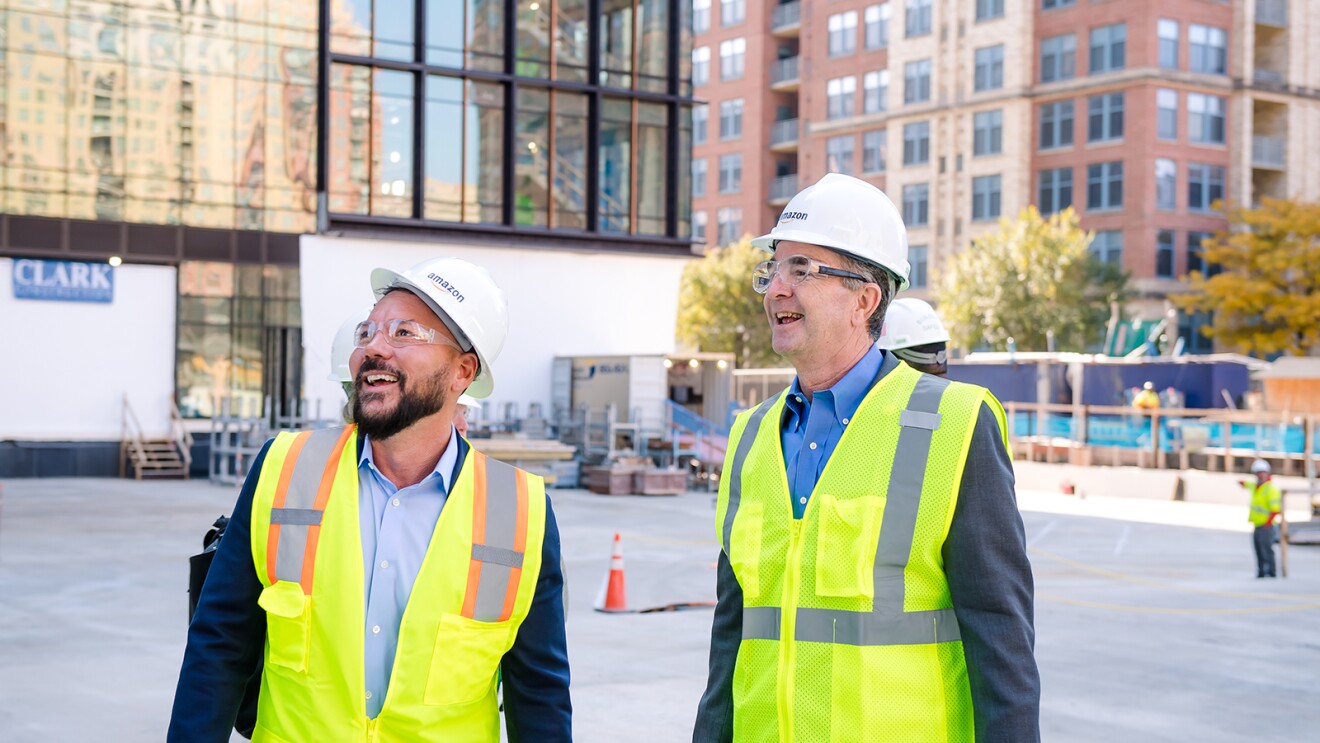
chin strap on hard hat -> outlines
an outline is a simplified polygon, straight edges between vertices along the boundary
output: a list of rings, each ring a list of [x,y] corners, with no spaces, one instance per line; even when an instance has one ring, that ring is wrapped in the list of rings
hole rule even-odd
[[[938,365],[942,366],[947,364],[947,350],[942,350],[933,353],[927,352],[923,352],[910,348],[896,349],[892,351],[899,358],[909,362],[929,366]]]

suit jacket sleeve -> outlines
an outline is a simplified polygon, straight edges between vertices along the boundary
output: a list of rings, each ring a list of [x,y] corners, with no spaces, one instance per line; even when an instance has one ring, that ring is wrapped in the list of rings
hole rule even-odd
[[[717,602],[714,614],[710,652],[708,686],[699,704],[693,737],[694,743],[730,743],[733,738],[733,707],[732,690],[734,671],[742,634],[743,597],[740,586],[725,553],[721,550],[718,558],[717,575]]]
[[[518,632],[514,645],[502,660],[502,677],[506,725],[510,743],[521,741],[569,742],[572,738],[571,725],[570,675],[568,662],[565,624],[564,583],[559,535],[550,500],[547,494],[545,531],[541,568],[532,605]]]
[[[242,488],[230,520],[207,575],[188,635],[168,732],[170,742],[214,741],[219,743],[228,741],[247,685],[263,653],[266,624],[264,612],[257,603],[262,587],[253,563],[250,536],[251,508],[258,479],[269,445],[269,441],[255,460]]]
[[[989,741],[1028,743],[1039,740],[1040,679],[1034,657],[1033,578],[1026,552],[1024,527],[1016,505],[1013,472],[995,414],[984,404],[976,423],[954,515],[943,553],[954,610],[959,623],[968,670],[978,743]]]

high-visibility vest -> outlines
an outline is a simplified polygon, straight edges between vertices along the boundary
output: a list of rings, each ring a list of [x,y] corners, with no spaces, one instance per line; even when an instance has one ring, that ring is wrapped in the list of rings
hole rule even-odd
[[[786,392],[741,415],[734,426],[717,508],[717,533],[743,592],[742,636],[732,681],[736,741],[971,741],[974,737],[974,720],[966,664],[941,552],[951,523],[971,438],[982,403],[988,403],[1005,431],[1002,407],[986,389],[929,376],[901,364],[874,384],[842,434],[813,491],[802,519],[794,519],[781,442],[780,423]]]
[[[1273,480],[1267,480],[1263,483],[1248,482],[1246,486],[1251,495],[1249,518],[1250,523],[1257,527],[1266,525],[1271,514],[1281,512],[1281,494]]]
[[[545,521],[544,480],[471,450],[450,489],[401,620],[397,650],[384,706],[374,720],[366,716],[364,656],[364,575],[359,525],[356,426],[341,429],[279,434],[270,446],[258,482],[251,515],[252,557],[264,588],[258,600],[267,617],[266,657],[253,742],[300,743],[318,741],[500,741],[496,690],[498,668],[531,606],[540,569]]]

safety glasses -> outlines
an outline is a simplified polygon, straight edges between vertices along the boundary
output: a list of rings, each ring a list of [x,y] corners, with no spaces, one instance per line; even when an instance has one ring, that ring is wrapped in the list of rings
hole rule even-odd
[[[830,276],[860,280],[866,283],[873,283],[870,279],[855,273],[823,265],[812,259],[802,255],[793,255],[781,260],[769,260],[759,263],[752,272],[753,289],[760,294],[765,294],[776,274],[785,285],[796,287],[813,275]]]
[[[383,323],[371,321],[364,321],[357,326],[354,335],[354,346],[360,348],[367,347],[378,331],[383,331],[388,345],[399,348],[422,345],[446,345],[462,352],[461,347],[454,341],[432,329],[412,320],[396,319]]]

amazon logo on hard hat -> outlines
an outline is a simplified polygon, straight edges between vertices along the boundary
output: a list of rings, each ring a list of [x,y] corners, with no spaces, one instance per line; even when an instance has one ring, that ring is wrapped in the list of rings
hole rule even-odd
[[[781,214],[780,223],[800,220],[804,221],[808,219],[808,215],[806,212],[786,211]]]
[[[461,303],[465,300],[465,296],[455,287],[448,282],[442,277],[433,272],[427,274],[427,278],[431,280],[440,287],[447,291]]]

